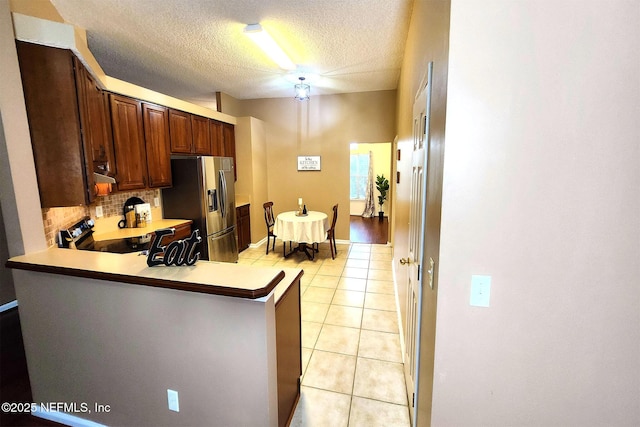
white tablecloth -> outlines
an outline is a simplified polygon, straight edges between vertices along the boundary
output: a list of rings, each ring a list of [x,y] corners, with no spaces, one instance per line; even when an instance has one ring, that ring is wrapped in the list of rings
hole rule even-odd
[[[284,241],[288,241],[310,243],[320,243],[326,241],[326,233],[328,229],[328,217],[325,213],[313,211],[309,211],[307,216],[296,216],[296,211],[280,213],[277,217],[274,226],[274,234],[280,239]]]

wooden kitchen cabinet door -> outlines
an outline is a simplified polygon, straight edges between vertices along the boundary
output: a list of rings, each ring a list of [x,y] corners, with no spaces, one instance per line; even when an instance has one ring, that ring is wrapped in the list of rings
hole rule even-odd
[[[236,226],[238,239],[238,248],[239,252],[241,252],[249,247],[251,242],[250,210],[250,205],[244,205],[236,208],[236,214],[237,222]]]
[[[209,122],[208,118],[195,115],[191,115],[193,139],[193,148],[192,150],[193,154],[208,155],[212,155],[210,136]]]
[[[166,247],[170,243],[174,241],[187,239],[191,236],[192,230],[192,220],[178,225],[174,227],[174,235],[170,236],[165,236],[162,240],[161,244]]]
[[[215,120],[209,120],[210,132],[211,147],[213,156],[224,156],[224,142],[223,127],[223,123]]]
[[[152,104],[142,103],[147,168],[148,172],[148,186],[152,188],[171,186],[170,142],[169,127],[169,117],[168,108]]]
[[[92,167],[92,171],[107,175],[115,176],[115,158],[111,133],[111,125],[108,107],[104,101],[104,91],[99,87],[94,79],[83,66],[78,59],[74,57],[76,68],[76,76],[79,98],[81,124],[84,136],[90,148],[87,153],[87,161]]]
[[[146,187],[147,169],[146,154],[143,127],[142,105],[141,101],[111,93],[110,97],[112,120],[112,124],[117,173],[116,179],[118,190],[126,190],[141,189]]]
[[[76,85],[73,54],[68,50],[49,47],[25,42],[17,41],[16,44],[28,120],[41,204],[42,208],[87,205],[93,200],[93,173],[85,155],[90,148],[81,131],[79,105],[83,101],[79,96]]]
[[[192,151],[193,138],[192,129],[191,114],[177,110],[169,109],[170,144],[172,153],[177,153],[190,154]]]

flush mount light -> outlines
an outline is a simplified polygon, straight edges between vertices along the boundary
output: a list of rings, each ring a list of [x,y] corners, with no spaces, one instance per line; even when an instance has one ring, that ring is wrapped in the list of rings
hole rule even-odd
[[[308,84],[304,83],[305,79],[305,77],[299,77],[299,79],[300,83],[299,83],[294,86],[295,94],[294,98],[299,100],[301,101],[308,100],[309,98],[310,91],[310,87]]]
[[[244,33],[255,43],[281,68],[285,70],[293,70],[297,67],[286,54],[267,32],[262,27],[260,24],[249,24],[244,29]]]

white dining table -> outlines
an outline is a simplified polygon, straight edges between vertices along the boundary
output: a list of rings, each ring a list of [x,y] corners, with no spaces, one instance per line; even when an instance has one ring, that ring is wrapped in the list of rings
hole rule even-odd
[[[297,211],[288,211],[277,215],[274,226],[274,234],[284,242],[298,242],[298,247],[284,256],[287,257],[297,250],[306,253],[309,259],[313,259],[315,250],[313,248],[313,243],[320,243],[325,241],[328,228],[328,217],[326,213],[315,211],[308,211],[306,215],[297,215]],[[310,252],[308,244],[312,244]]]

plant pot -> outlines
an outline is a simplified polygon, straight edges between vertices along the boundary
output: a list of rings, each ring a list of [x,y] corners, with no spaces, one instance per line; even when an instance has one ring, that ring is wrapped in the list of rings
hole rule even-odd
[[[383,211],[379,211],[378,213],[379,217],[379,221],[383,221],[384,216],[384,212]]]

